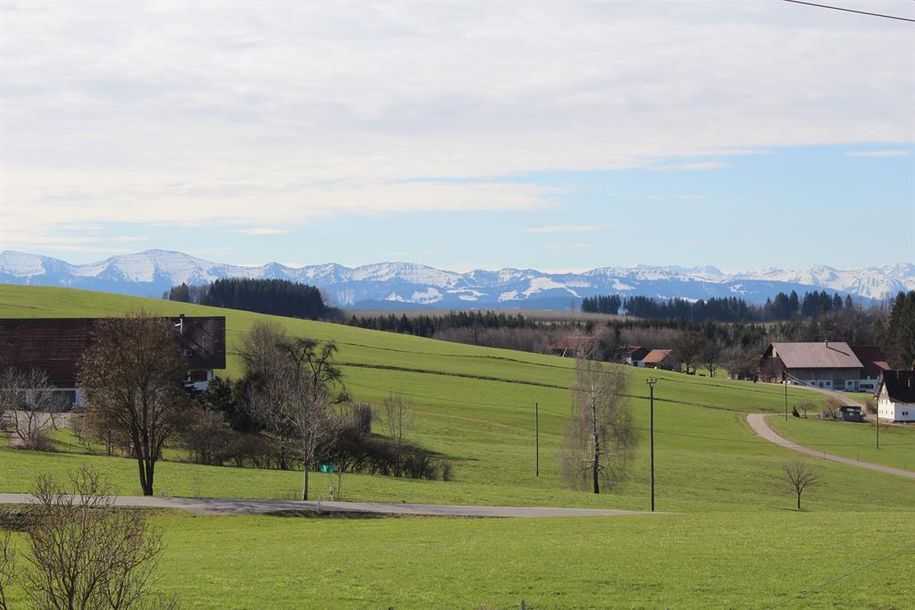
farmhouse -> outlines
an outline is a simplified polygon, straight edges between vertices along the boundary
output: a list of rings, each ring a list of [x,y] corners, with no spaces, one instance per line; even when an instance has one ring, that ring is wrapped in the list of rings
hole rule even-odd
[[[859,380],[846,380],[845,391],[875,392],[880,377],[883,372],[891,368],[888,364],[881,348],[877,346],[851,346],[851,348],[862,364],[862,372]]]
[[[641,361],[640,366],[647,368],[661,369],[674,371],[679,369],[679,362],[676,362],[674,356],[672,356],[673,350],[669,349],[652,349]]]
[[[68,392],[71,402],[79,404],[81,397],[77,387],[77,377],[79,362],[92,340],[96,318],[53,318],[29,319],[0,319],[0,366],[27,369],[39,369],[45,372],[54,386],[63,391]],[[215,369],[224,369],[226,361],[225,317],[186,317],[182,315],[174,318],[162,318],[172,323],[177,340],[188,360],[188,374],[186,385],[189,389],[206,390]]]
[[[594,338],[589,336],[568,336],[554,343],[550,346],[550,350],[553,355],[565,357],[577,357],[581,350],[587,350],[594,342]]]
[[[878,384],[876,395],[877,399],[878,419],[899,422],[910,422],[915,421],[915,371],[909,370],[889,370],[884,372]]]
[[[779,383],[784,379],[794,382],[827,389],[857,388],[856,383],[862,379],[864,366],[853,350],[846,342],[785,342],[771,343],[767,348],[762,358],[760,369],[762,380]]]
[[[650,351],[649,349],[642,346],[634,345],[627,345],[619,348],[617,352],[617,359],[625,364],[632,366],[641,366],[640,363],[642,360]]]

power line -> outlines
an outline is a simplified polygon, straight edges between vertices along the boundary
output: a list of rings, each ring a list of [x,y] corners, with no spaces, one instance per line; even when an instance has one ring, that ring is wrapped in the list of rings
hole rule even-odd
[[[810,6],[852,13],[897,20],[915,23],[915,19],[908,18],[897,16],[870,12],[834,6],[809,2],[800,0],[782,0],[786,2]]]
[[[775,608],[783,606],[798,598],[802,597],[821,588],[845,578],[883,561],[904,554],[915,552],[915,545],[908,546],[880,557],[862,566],[857,564],[851,569],[839,575],[793,595],[780,604],[772,607]]]
[[[490,403],[453,399],[410,392],[394,392],[406,397],[422,401],[426,400],[468,407],[489,408],[500,409],[506,407],[518,406],[513,403]],[[747,443],[757,445],[764,445],[769,442],[757,437],[745,439],[737,438],[730,438],[670,431],[656,430],[656,434],[704,440],[725,443]],[[871,448],[870,444],[844,443],[805,443],[804,446],[813,448],[836,447],[861,448]],[[388,392],[390,389],[354,382],[347,382],[347,385],[380,392]],[[521,431],[527,431],[526,426],[508,422],[488,421],[492,424]],[[565,417],[567,414],[540,406],[538,411],[560,417]],[[915,443],[891,443],[883,446],[904,447],[915,446]],[[637,431],[648,431],[648,427],[634,426]],[[647,399],[648,397],[635,397]]]

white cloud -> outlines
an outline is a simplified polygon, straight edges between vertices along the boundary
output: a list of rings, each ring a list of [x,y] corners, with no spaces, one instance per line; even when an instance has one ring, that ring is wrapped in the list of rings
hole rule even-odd
[[[0,5],[0,63],[4,90],[0,176],[0,221],[3,241],[76,223],[232,223],[242,227],[292,223],[332,214],[373,214],[420,210],[527,210],[551,205],[556,194],[535,185],[499,181],[500,176],[567,170],[600,170],[636,167],[712,169],[723,161],[697,161],[779,146],[911,143],[914,130],[911,28],[888,20],[856,18],[779,3],[677,3],[660,10],[643,3],[335,4],[323,3],[19,3],[9,0]]]
[[[253,227],[249,228],[236,230],[239,233],[256,236],[269,236],[286,234],[290,233],[290,229],[283,229],[271,227]]]
[[[555,243],[547,244],[545,247],[551,250],[568,250],[587,249],[591,247],[591,243],[581,242],[568,244],[560,243]]]
[[[531,227],[525,228],[522,232],[532,234],[544,234],[567,233],[586,233],[598,231],[603,228],[601,225],[544,225],[546,226]]]
[[[683,170],[692,171],[705,171],[719,169],[726,167],[726,163],[715,161],[706,161],[702,162],[690,162],[670,165],[665,168],[668,169]]]
[[[873,157],[877,158],[884,157],[906,157],[911,155],[910,150],[894,149],[888,150],[876,150],[864,151],[848,152],[843,156],[852,157]]]

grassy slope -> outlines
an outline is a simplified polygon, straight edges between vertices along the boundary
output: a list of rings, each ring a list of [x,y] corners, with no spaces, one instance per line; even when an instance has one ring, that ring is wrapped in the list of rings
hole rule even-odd
[[[647,400],[644,370],[625,368],[632,381],[630,390],[642,441],[633,478],[619,493],[597,497],[564,489],[556,474],[557,457],[569,401],[573,362],[567,359],[463,345],[321,323],[273,318],[294,333],[338,341],[347,385],[359,400],[377,401],[393,390],[410,395],[418,405],[416,439],[455,461],[457,481],[445,483],[347,475],[344,493],[351,499],[469,503],[528,504],[641,507],[646,505],[647,469]],[[781,411],[783,402],[782,388],[650,371],[661,380],[656,389],[656,433],[659,506],[672,510],[755,509],[785,505],[784,491],[775,478],[784,452],[755,437],[744,424],[742,411]],[[0,286],[0,316],[85,316],[118,314],[143,307],[149,312],[227,315],[231,375],[239,371],[234,352],[242,335],[256,321],[268,318],[257,314],[65,289]],[[298,474],[166,463],[157,470],[159,494],[260,497],[294,497],[299,481]],[[37,471],[48,468],[63,469],[76,462],[93,461],[119,485],[122,493],[136,493],[135,466],[130,460],[55,454],[0,452],[0,490],[26,490]],[[825,463],[822,467],[833,484],[818,494],[822,506],[843,509],[848,494],[859,495],[860,505],[890,508],[915,501],[915,489],[899,490],[895,480]],[[533,473],[533,403],[541,404],[541,478]],[[314,494],[325,494],[330,482],[327,478],[313,477]],[[791,401],[817,396],[792,388]]]
[[[202,517],[164,513],[154,518],[167,535],[162,585],[179,594],[184,606],[206,608],[295,607],[474,607],[479,603],[508,609],[524,598],[531,607],[766,607],[904,607],[915,593],[911,580],[895,577],[915,567],[912,553],[891,558],[894,570],[852,568],[912,545],[915,487],[908,481],[828,463],[816,463],[827,483],[804,498],[810,513],[791,512],[792,501],[776,478],[781,463],[793,455],[755,438],[743,422],[743,411],[782,411],[782,388],[651,371],[658,378],[656,412],[659,509],[687,511],[677,515],[605,519],[474,520],[470,519],[301,519],[270,517]],[[647,504],[647,404],[643,371],[627,369],[642,441],[632,481],[619,493],[597,496],[565,490],[556,475],[556,456],[568,407],[573,362],[557,358],[452,344],[317,323],[276,319],[295,333],[339,341],[348,388],[360,399],[377,400],[393,389],[413,396],[419,412],[416,439],[456,461],[458,481],[447,483],[347,475],[344,493],[351,499],[476,503],[643,507]],[[141,305],[151,312],[228,315],[230,351],[244,331],[264,316],[77,291],[0,286],[0,316],[88,316],[123,313]],[[288,498],[298,491],[299,473],[211,467],[171,462],[156,470],[160,494]],[[129,460],[66,453],[48,454],[0,449],[0,491],[27,490],[38,471],[63,472],[78,464],[92,462],[126,493],[136,493],[136,466]],[[541,404],[542,478],[533,477],[532,404]],[[320,474],[312,477],[315,494],[323,493],[330,480]],[[791,403],[814,396],[792,388]],[[851,573],[804,596],[799,594],[845,573]],[[229,373],[239,371],[232,357]]]

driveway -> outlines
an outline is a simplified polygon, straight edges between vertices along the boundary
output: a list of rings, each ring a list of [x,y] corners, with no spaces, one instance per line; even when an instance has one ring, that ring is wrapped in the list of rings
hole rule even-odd
[[[201,514],[287,514],[305,511],[309,512],[460,517],[597,517],[653,514],[648,512],[610,509],[559,508],[543,507],[514,507],[360,502],[333,502],[274,500],[259,500],[118,496],[115,501],[118,506],[175,509]],[[0,504],[26,504],[32,501],[30,494],[0,493]]]
[[[785,448],[815,457],[843,464],[867,469],[915,480],[915,472],[908,471],[887,466],[865,462],[831,454],[799,445],[780,436],[766,423],[766,414],[747,414],[747,422],[757,435],[766,440]]]

